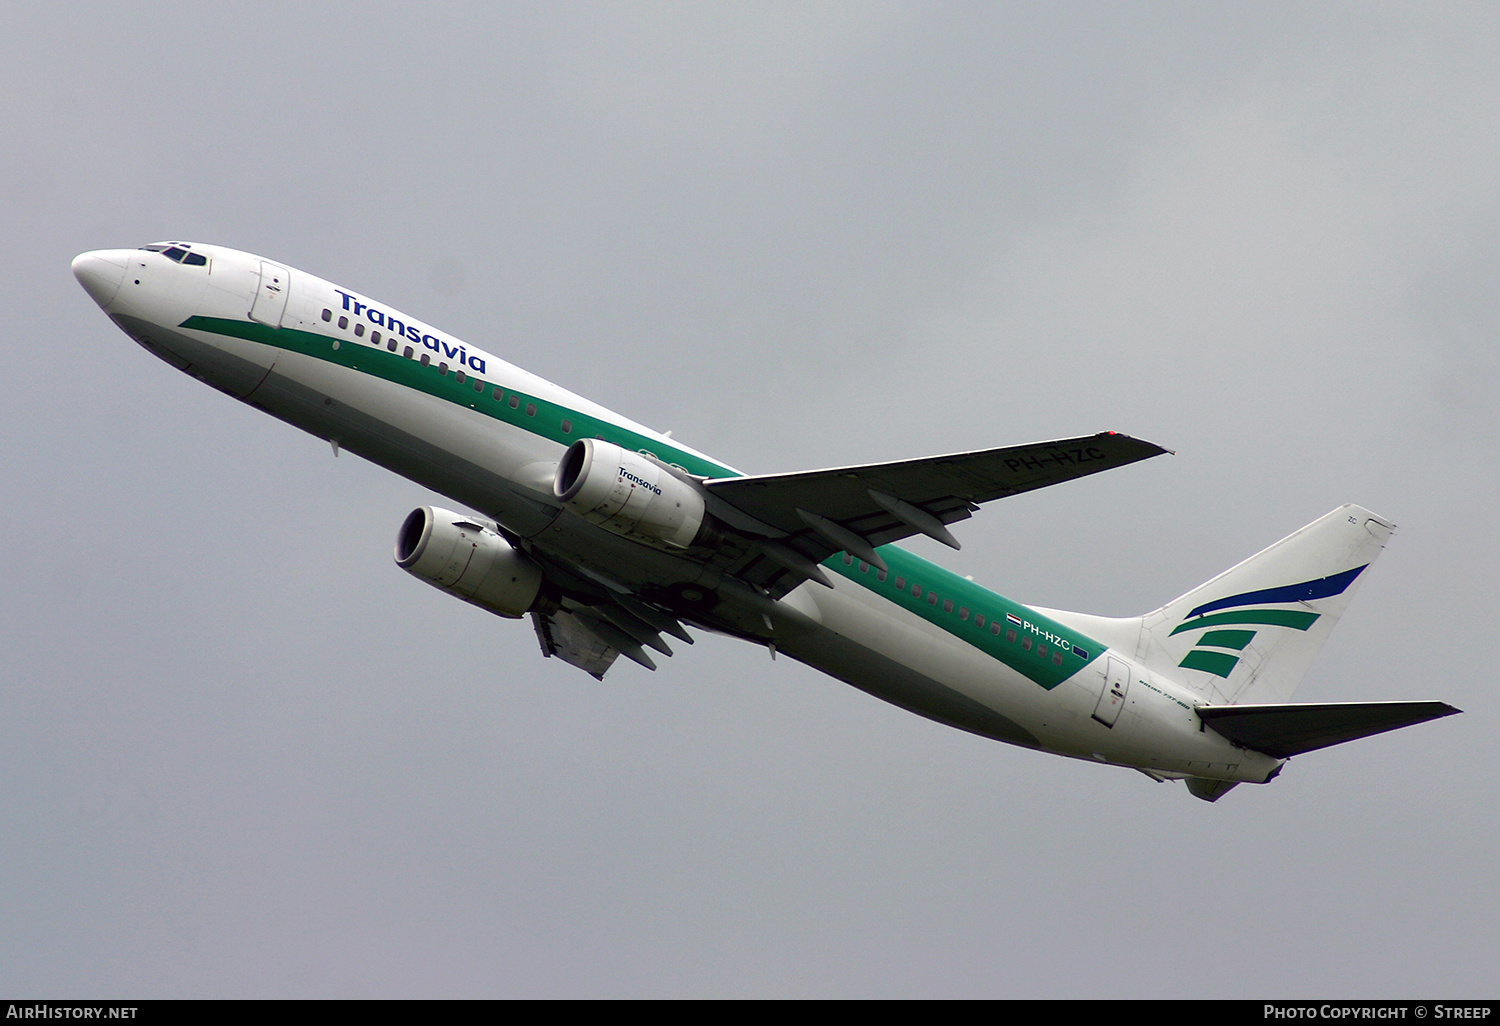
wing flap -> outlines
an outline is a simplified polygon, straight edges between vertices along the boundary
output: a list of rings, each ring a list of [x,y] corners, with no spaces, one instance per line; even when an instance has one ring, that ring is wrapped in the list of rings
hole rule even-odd
[[[594,632],[588,629],[580,619],[565,609],[547,614],[532,612],[531,616],[544,657],[555,657],[586,672],[601,681],[620,653]]]
[[[621,654],[652,671],[657,665],[644,650],[645,645],[670,658],[672,651],[659,632],[665,631],[691,645],[694,641],[676,618],[629,596],[617,596],[614,600],[588,605],[565,599],[563,607],[544,612],[532,612],[531,616],[544,656],[559,658],[601,680]]]

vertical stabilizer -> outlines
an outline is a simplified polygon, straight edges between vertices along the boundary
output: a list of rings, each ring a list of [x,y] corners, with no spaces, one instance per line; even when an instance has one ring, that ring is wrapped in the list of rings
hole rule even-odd
[[[1394,526],[1362,507],[1346,504],[1141,619],[1138,658],[1152,668],[1193,688],[1214,704],[1286,703],[1352,598],[1365,570],[1377,558]]]

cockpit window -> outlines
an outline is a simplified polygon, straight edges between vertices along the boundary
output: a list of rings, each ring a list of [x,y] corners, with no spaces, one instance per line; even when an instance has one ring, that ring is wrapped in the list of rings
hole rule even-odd
[[[172,242],[166,242],[142,246],[140,250],[160,253],[173,261],[190,266],[203,266],[207,264],[207,257],[202,254],[189,252],[191,244]]]

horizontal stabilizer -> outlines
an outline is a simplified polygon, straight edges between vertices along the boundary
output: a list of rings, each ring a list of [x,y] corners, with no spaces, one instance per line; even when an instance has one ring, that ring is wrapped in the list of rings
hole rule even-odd
[[[1404,702],[1393,701],[1365,703],[1226,705],[1197,707],[1198,716],[1211,728],[1233,742],[1277,758],[1284,758],[1461,712],[1446,703],[1435,701]]]

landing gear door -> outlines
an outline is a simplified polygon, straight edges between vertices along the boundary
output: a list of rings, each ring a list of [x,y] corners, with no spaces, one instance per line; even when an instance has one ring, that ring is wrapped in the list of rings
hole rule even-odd
[[[1108,727],[1113,727],[1125,703],[1129,680],[1128,665],[1112,657],[1107,659],[1106,677],[1100,698],[1092,717]]]
[[[260,281],[249,314],[251,319],[275,328],[280,328],[289,292],[289,272],[284,268],[266,261],[261,261]]]

